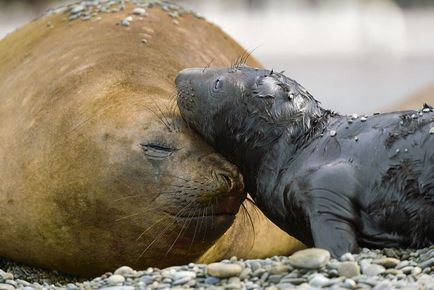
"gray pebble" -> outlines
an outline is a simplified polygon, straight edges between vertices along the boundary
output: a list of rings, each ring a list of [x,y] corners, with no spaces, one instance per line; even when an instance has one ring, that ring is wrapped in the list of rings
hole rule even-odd
[[[432,127],[429,132],[432,136],[434,133],[434,127]]]
[[[136,289],[132,286],[112,286],[110,287],[104,287],[98,289],[100,290],[132,290]]]
[[[71,14],[77,14],[83,11],[84,9],[85,11],[85,7],[81,5],[75,5],[77,6],[73,6],[70,11]]]
[[[337,132],[335,130],[331,130],[330,132],[330,136],[332,137],[336,136]]]
[[[111,275],[110,277],[106,279],[106,282],[110,285],[114,285],[123,284],[121,283],[125,282],[125,278],[123,276],[119,275]]]
[[[343,255],[340,258],[340,260],[344,262],[347,261],[354,261],[354,257],[351,253],[347,253]],[[356,139],[357,137],[356,135],[355,139],[358,140]]]
[[[434,264],[434,257],[432,258],[430,258],[430,259],[419,264],[419,267],[423,269],[429,267],[433,266]]]
[[[306,279],[304,278],[283,278],[280,282],[285,284],[289,283],[295,285],[299,285],[306,282]]]
[[[15,287],[9,284],[0,283],[0,290],[15,290]]]
[[[226,278],[230,277],[237,276],[242,272],[243,268],[243,267],[238,264],[217,263],[212,263],[207,266],[207,271],[208,275],[220,278]]]
[[[282,279],[282,275],[270,275],[268,278],[268,282],[275,284],[278,284]]]
[[[205,283],[210,285],[214,285],[219,283],[220,281],[221,280],[215,277],[208,277],[205,279]]]
[[[172,285],[176,286],[185,284],[191,280],[193,279],[190,277],[182,277],[184,278],[180,278],[173,281]]]
[[[4,271],[0,269],[0,278],[4,280],[13,280],[14,278],[13,274],[6,272],[4,272]]]
[[[355,281],[351,279],[345,279],[343,283],[342,282],[342,286],[349,289],[353,289],[356,288],[357,285]]]
[[[380,265],[385,267],[386,268],[393,268],[397,266],[400,262],[400,260],[393,258],[380,258],[382,259],[377,259],[372,261],[372,263]]]
[[[140,7],[135,7],[137,8],[134,8],[132,12],[134,15],[138,15],[141,16],[145,15],[146,11],[145,9]]]
[[[340,276],[343,276],[347,278],[352,278],[352,277],[360,275],[360,268],[357,262],[342,262],[338,267],[338,269],[337,269]]]
[[[385,270],[385,268],[383,266],[374,264],[370,264],[362,273],[368,276],[377,276],[379,274],[384,272]]]
[[[295,253],[289,257],[288,262],[293,266],[299,268],[313,269],[317,269],[323,267],[329,262],[330,258],[330,253],[326,250],[315,248],[311,248],[309,249],[302,250]]]
[[[326,278],[324,275],[320,274],[316,274],[309,280],[309,284],[315,287],[323,287],[329,285],[330,281],[330,279]]]
[[[136,275],[138,273],[130,267],[126,266],[123,266],[115,270],[114,274],[116,275],[120,275],[126,277],[131,277]]]

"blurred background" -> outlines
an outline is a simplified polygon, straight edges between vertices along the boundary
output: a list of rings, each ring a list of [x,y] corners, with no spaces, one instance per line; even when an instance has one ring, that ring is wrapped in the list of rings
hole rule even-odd
[[[279,71],[284,70],[287,75],[295,79],[307,88],[326,107],[342,113],[370,113],[388,108],[424,91],[429,95],[429,87],[434,88],[434,0],[250,0],[181,0],[176,2],[193,9],[220,27],[248,50],[254,50],[253,55],[266,67]],[[24,1],[0,0],[0,38],[41,14],[48,7],[61,4],[61,1],[28,0]]]

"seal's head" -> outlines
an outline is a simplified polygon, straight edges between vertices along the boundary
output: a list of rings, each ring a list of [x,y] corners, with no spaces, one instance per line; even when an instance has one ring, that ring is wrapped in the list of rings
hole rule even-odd
[[[250,68],[246,66],[240,66],[235,68],[221,68],[211,69],[195,68],[185,69],[179,73],[176,79],[176,84],[178,91],[178,103],[182,116],[191,126],[202,134],[208,142],[216,146],[217,138],[230,134],[239,141],[246,138],[261,142],[263,134],[263,129],[272,127],[277,134],[285,127],[280,124],[288,124],[291,120],[303,118],[303,125],[309,126],[309,118],[320,112],[318,103],[300,84],[280,73],[276,73],[271,70]]]

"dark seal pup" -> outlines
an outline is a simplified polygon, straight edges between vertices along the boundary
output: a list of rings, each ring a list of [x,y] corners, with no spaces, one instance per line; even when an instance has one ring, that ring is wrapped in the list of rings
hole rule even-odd
[[[240,168],[245,178],[248,192],[252,194],[257,204],[272,221],[289,233],[308,245],[327,249],[336,257],[348,252],[357,252],[359,246],[374,247],[405,247],[418,248],[434,244],[434,117],[433,107],[425,106],[421,111],[406,111],[361,117],[353,116],[343,116],[321,108],[318,102],[298,83],[282,74],[267,70],[244,67],[219,69],[186,69],[179,73],[176,79],[178,91],[178,105],[184,119],[219,151]]]

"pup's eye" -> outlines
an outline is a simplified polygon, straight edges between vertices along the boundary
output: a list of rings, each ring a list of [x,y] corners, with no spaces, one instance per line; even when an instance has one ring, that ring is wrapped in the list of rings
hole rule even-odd
[[[157,160],[162,160],[169,157],[175,153],[178,149],[170,147],[171,146],[166,145],[151,143],[141,142],[140,145],[145,156],[150,159]]]
[[[216,91],[220,90],[220,89],[222,85],[222,81],[219,79],[217,79],[214,84],[213,90]]]

